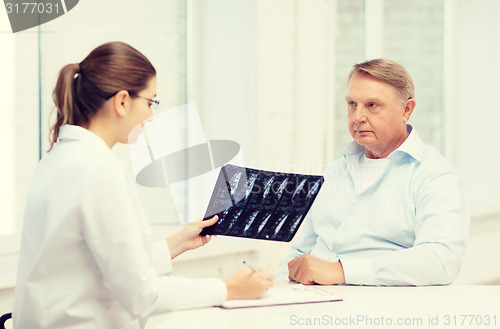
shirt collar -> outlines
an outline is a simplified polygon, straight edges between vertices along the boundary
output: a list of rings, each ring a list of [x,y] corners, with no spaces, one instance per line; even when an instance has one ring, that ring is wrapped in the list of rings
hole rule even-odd
[[[406,127],[409,135],[405,141],[394,151],[387,157],[389,158],[400,152],[405,153],[412,157],[417,161],[421,162],[425,145],[419,136],[415,128],[411,125],[407,123]],[[354,140],[344,148],[344,157],[350,157],[357,156],[358,160],[364,152],[364,147],[359,144]]]
[[[101,137],[94,133],[80,126],[66,124],[61,127],[59,131],[58,142],[75,141],[80,141],[86,143],[91,144],[99,149],[103,151],[111,151],[107,145]]]
[[[389,155],[390,156],[399,152],[403,152],[414,158],[416,160],[420,162],[422,161],[423,154],[426,144],[422,141],[415,128],[409,124],[407,124],[407,130],[409,134],[408,138],[406,139],[401,146]]]

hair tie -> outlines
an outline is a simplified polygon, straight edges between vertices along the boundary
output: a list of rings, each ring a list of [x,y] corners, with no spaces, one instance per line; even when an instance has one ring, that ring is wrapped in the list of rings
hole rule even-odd
[[[75,63],[76,67],[75,73],[74,75],[74,79],[77,79],[80,75],[80,65],[79,63]]]

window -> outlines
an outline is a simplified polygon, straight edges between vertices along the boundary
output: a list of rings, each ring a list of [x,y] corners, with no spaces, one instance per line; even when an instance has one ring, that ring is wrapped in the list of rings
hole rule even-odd
[[[0,54],[1,76],[0,88],[4,93],[3,105],[4,121],[3,127],[0,131],[0,143],[2,151],[2,161],[0,167],[1,195],[0,202],[0,236],[15,234],[16,221],[15,216],[16,183],[15,178],[16,169],[15,134],[15,122],[14,118],[15,112],[15,91],[13,82],[15,79],[15,73],[13,64],[15,61],[15,41],[13,35],[5,33],[0,35],[0,44],[2,44],[2,51]],[[8,31],[10,27],[7,20],[2,17],[0,29]]]
[[[1,247],[0,255],[13,254],[18,251],[20,233],[19,224],[22,217],[24,201],[28,185],[39,155],[38,150],[38,63],[37,56],[38,52],[37,33],[36,29],[30,33],[20,33],[13,36],[5,10],[0,14],[1,30],[7,32],[0,35],[2,47],[1,56],[1,87],[5,94],[2,107],[3,118],[5,123],[0,133],[2,149],[1,179],[0,234]]]
[[[9,34],[1,34],[0,41],[2,45],[2,52],[0,53],[1,77],[0,88],[5,93],[3,114],[5,113],[4,117],[5,123],[3,129],[0,129],[0,138],[2,149],[2,162],[0,166],[0,174],[2,185],[0,188],[2,189],[0,201],[0,218],[2,219],[0,227],[0,236],[12,234],[15,232],[15,184],[15,149],[14,126],[14,104],[15,90],[12,82],[15,78],[15,72],[12,64],[14,61],[15,48],[14,37]],[[9,30],[8,21],[2,19],[1,30]]]

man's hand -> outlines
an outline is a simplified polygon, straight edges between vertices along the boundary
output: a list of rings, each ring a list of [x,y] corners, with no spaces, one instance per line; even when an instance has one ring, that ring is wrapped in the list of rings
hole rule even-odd
[[[210,241],[211,237],[208,235],[204,236],[200,236],[201,231],[206,227],[213,225],[217,222],[219,216],[215,216],[208,220],[200,220],[190,223],[184,227],[181,231],[170,237],[166,239],[168,245],[170,250],[171,258],[173,259],[180,254],[186,251],[198,248],[206,244]]]
[[[294,259],[288,263],[289,275],[289,280],[298,282],[307,285],[316,284],[329,285],[345,283],[345,279],[343,269],[340,262],[328,262],[307,254],[306,254]]]

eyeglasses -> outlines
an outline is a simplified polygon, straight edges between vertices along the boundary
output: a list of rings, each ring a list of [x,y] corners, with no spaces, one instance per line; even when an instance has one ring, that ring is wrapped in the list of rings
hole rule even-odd
[[[151,111],[155,111],[158,107],[160,103],[160,101],[156,99],[152,99],[144,97],[139,95],[132,96],[133,97],[137,97],[145,99],[149,101],[150,102],[149,107]],[[106,102],[108,100],[117,94],[119,91],[106,97],[105,98]],[[129,91],[128,91],[130,95],[132,95],[133,94]]]
[[[160,103],[160,101],[156,99],[152,99],[148,98],[138,95],[136,97],[142,98],[149,101],[150,102],[149,107],[151,111],[155,111],[158,107]]]

